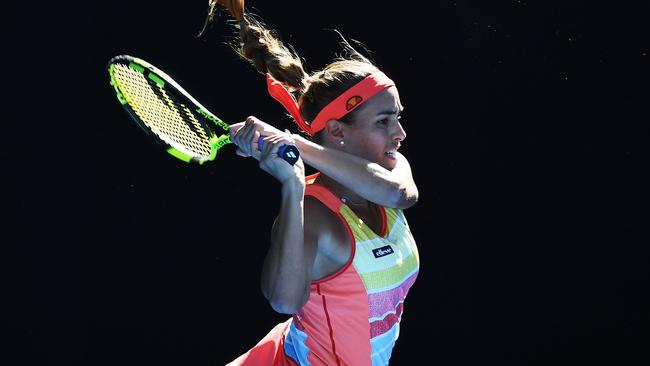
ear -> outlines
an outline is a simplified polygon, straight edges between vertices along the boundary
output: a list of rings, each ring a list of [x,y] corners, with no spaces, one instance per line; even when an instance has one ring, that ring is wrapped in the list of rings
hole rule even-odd
[[[332,119],[327,122],[325,128],[327,135],[337,140],[343,139],[344,137],[344,129],[345,125],[341,122],[337,120]]]

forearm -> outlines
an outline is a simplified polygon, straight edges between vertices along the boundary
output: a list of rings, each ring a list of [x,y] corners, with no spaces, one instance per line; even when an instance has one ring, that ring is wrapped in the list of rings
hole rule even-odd
[[[413,180],[411,171],[407,161],[402,155],[398,153],[398,164],[392,171],[388,170],[377,164],[346,152],[324,147],[294,134],[294,139],[301,153],[302,159],[309,165],[352,190],[369,201],[385,206],[397,208],[408,208],[417,202],[418,196],[417,188]]]
[[[299,184],[289,184],[282,187],[282,201],[280,211],[272,232],[271,244],[264,262],[261,281],[262,291],[274,309],[279,312],[289,314],[295,312],[306,302],[309,292],[309,288],[311,267],[308,259],[309,255],[304,244],[304,186]]]
[[[401,154],[397,153],[397,164],[393,170],[388,170],[377,164],[356,156],[342,151],[321,146],[294,134],[292,136],[301,154],[303,161],[329,177],[349,188],[369,201],[388,207],[404,209],[410,207],[418,201],[418,193],[408,161]],[[257,123],[261,135],[283,132],[265,123]],[[230,125],[234,132],[239,129],[244,123]]]

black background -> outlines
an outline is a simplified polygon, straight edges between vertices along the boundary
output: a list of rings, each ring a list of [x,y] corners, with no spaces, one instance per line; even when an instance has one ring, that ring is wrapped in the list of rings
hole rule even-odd
[[[333,1],[249,2],[248,6],[304,56],[309,72],[323,67],[339,50],[334,29],[367,45],[376,63],[397,83],[406,111],[402,120],[408,135],[401,151],[409,158],[420,192],[420,203],[405,212],[420,248],[421,273],[407,300],[399,340],[391,357],[394,365],[554,364],[648,364],[648,249],[647,161],[642,157],[648,143],[650,40],[648,6],[627,2],[559,1],[458,1],[421,2]],[[295,131],[281,107],[266,94],[264,79],[224,44],[234,33],[222,20],[202,39],[194,38],[202,24],[207,1],[137,1],[11,3],[2,6],[3,84],[2,145],[4,200],[14,213],[2,225],[10,245],[3,245],[3,327],[8,365],[221,365],[243,353],[286,316],[275,314],[262,297],[258,281],[271,224],[279,203],[279,186],[250,159],[239,158],[228,148],[216,162],[202,167],[189,166],[156,149],[121,109],[108,83],[105,63],[114,55],[131,53],[165,70],[217,116],[234,123],[250,115]]]

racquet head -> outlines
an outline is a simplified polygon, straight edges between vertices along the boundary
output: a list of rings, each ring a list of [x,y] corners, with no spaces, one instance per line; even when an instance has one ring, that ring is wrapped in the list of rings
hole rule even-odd
[[[214,159],[219,149],[230,142],[229,125],[209,112],[169,76],[154,66],[139,58],[126,55],[121,55],[113,58],[108,62],[107,69],[110,76],[110,83],[113,87],[119,101],[131,117],[148,135],[159,143],[170,154],[183,161],[201,164]]]
[[[120,103],[136,123],[152,138],[165,148],[170,154],[183,161],[201,164],[214,160],[219,149],[230,143],[229,125],[214,115],[199,103],[167,74],[142,59],[126,55],[113,57],[108,63],[107,68],[113,88]],[[295,164],[299,157],[299,152],[295,145],[282,145],[278,151],[278,155],[290,164]],[[258,141],[261,150],[263,144],[262,135]]]

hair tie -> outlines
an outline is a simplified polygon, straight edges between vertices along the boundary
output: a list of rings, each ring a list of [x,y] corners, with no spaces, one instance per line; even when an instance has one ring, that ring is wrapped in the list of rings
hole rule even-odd
[[[307,133],[313,135],[323,129],[329,120],[338,120],[355,109],[378,93],[396,84],[382,72],[378,71],[367,76],[362,80],[348,89],[328,104],[321,110],[310,124],[305,121],[300,114],[299,107],[295,98],[286,88],[283,84],[272,77],[270,73],[266,73],[267,81],[267,88],[270,95],[279,102],[289,113],[294,119],[301,129]]]
[[[272,77],[270,73],[266,73],[267,83],[267,88],[270,95],[282,105],[293,118],[302,130],[311,135],[313,135],[311,128],[304,120],[300,114],[297,102],[295,98],[284,86],[281,82]]]

